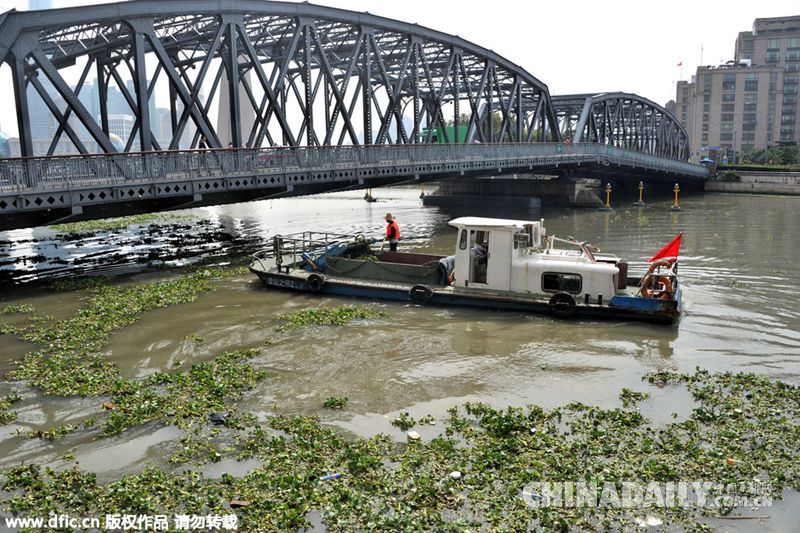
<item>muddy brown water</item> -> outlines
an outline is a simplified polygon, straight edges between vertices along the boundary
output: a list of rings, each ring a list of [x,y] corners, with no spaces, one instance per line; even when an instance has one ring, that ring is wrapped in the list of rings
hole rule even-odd
[[[656,389],[641,382],[642,374],[663,368],[690,372],[697,366],[716,371],[752,371],[800,384],[800,261],[800,198],[759,196],[707,195],[683,199],[681,212],[671,212],[663,201],[642,209],[618,206],[613,213],[566,209],[504,215],[544,219],[549,233],[587,240],[630,261],[632,273],[643,272],[645,260],[680,231],[684,232],[680,263],[685,307],[680,321],[672,327],[623,322],[567,321],[521,313],[431,307],[308,296],[267,290],[250,274],[225,281],[218,291],[202,295],[194,303],[148,312],[139,322],[114,334],[105,351],[126,377],[141,377],[176,364],[207,360],[223,350],[245,347],[264,347],[255,364],[271,373],[241,405],[262,417],[277,412],[318,414],[326,422],[363,437],[383,432],[400,438],[403,434],[388,422],[403,410],[415,417],[431,414],[440,421],[448,408],[466,401],[481,401],[500,406],[534,403],[551,407],[575,401],[616,407],[622,386],[654,394],[641,408],[658,423],[670,420],[672,411],[684,416],[693,407],[689,395]],[[452,254],[456,234],[446,221],[459,214],[422,206],[415,188],[374,190],[378,203],[364,203],[361,192],[267,201],[185,211],[186,221],[66,238],[47,228],[0,233],[0,269],[14,283],[74,273],[111,273],[137,271],[155,262],[173,264],[229,253],[251,253],[275,234],[314,229],[381,236],[384,214],[389,210],[399,219],[405,249],[433,253]],[[21,438],[15,432],[53,427],[97,412],[98,400],[44,397],[18,384],[0,381],[0,395],[18,389],[24,396],[17,423],[0,428],[0,469],[33,460],[60,467],[64,453],[73,453],[83,467],[109,478],[163,461],[170,443],[181,434],[175,428],[143,427],[106,440],[76,433],[54,444]],[[331,306],[347,302],[372,304],[386,312],[386,316],[341,327],[316,327],[277,334],[272,316],[322,305]],[[81,303],[68,294],[26,289],[7,280],[0,303],[32,303],[52,316],[69,316]],[[793,492],[788,502],[770,512],[777,517],[767,525],[734,524],[736,528],[779,530],[799,517]],[[0,371],[4,372],[32,346],[3,336],[0,340]],[[345,395],[350,401],[343,411],[322,410],[324,398]],[[228,472],[241,473],[253,465],[224,464]],[[422,427],[423,436],[437,433],[442,425]],[[150,278],[168,274],[148,273],[139,276]],[[216,242],[208,236],[226,235]]]

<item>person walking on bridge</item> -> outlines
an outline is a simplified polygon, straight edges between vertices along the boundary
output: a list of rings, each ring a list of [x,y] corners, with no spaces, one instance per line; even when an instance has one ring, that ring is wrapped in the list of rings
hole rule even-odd
[[[381,246],[381,251],[387,240],[390,246],[390,251],[394,252],[397,251],[397,245],[400,238],[400,231],[397,222],[393,217],[391,213],[386,213],[385,218],[387,224],[385,237]]]

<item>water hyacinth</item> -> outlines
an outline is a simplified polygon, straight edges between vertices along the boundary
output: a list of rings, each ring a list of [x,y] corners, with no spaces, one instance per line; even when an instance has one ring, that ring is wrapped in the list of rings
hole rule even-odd
[[[108,437],[142,424],[176,425],[184,431],[168,452],[168,464],[101,484],[94,474],[75,467],[57,471],[32,464],[15,467],[3,474],[3,509],[18,516],[47,516],[52,511],[78,516],[102,516],[107,513],[156,514],[238,514],[240,531],[281,531],[308,527],[311,514],[317,514],[330,531],[375,530],[524,530],[530,527],[563,530],[630,529],[643,522],[641,510],[616,508],[530,508],[520,496],[523,486],[536,481],[592,481],[597,482],[706,480],[739,486],[756,478],[772,483],[775,498],[786,488],[800,489],[800,394],[797,387],[754,374],[736,373],[713,374],[699,368],[692,374],[661,372],[645,375],[644,390],[653,385],[688,389],[697,405],[685,420],[655,425],[637,407],[650,396],[646,391],[621,390],[622,407],[607,409],[575,403],[551,410],[532,405],[501,409],[477,402],[451,408],[439,434],[400,443],[383,434],[370,438],[351,438],[311,417],[275,414],[258,421],[252,414],[238,411],[235,403],[267,376],[256,368],[262,350],[234,350],[188,368],[168,368],[141,380],[122,379],[117,368],[101,354],[111,334],[137,321],[146,311],[190,301],[214,287],[219,271],[200,270],[166,281],[114,286],[102,282],[91,286],[87,305],[70,318],[58,321],[37,315],[35,309],[24,308],[27,323],[17,327],[17,335],[40,346],[37,352],[28,354],[11,374],[50,394],[99,396],[96,415],[78,424],[32,430],[29,436],[45,439],[72,438],[81,431]],[[310,325],[344,325],[353,320],[380,317],[381,312],[367,307],[341,306],[279,316],[282,331]],[[691,529],[705,528],[700,520],[732,509],[673,508],[648,510],[645,522]],[[212,463],[234,458],[254,460],[259,465],[242,477],[206,478],[179,465]],[[433,423],[432,416],[416,421],[405,411],[391,423],[405,431],[420,423]],[[0,401],[0,421],[18,398],[14,396]],[[344,408],[347,398],[330,397],[324,407]]]
[[[341,305],[333,308],[321,308],[309,310],[305,310],[290,314],[278,314],[274,317],[276,321],[283,322],[277,328],[278,331],[285,331],[315,325],[335,325],[339,326],[347,324],[356,319],[366,319],[383,317],[386,313],[363,306]]]

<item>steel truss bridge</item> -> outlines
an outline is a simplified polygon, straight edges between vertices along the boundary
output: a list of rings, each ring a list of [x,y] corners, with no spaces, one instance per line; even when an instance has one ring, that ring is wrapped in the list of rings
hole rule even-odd
[[[625,93],[551,96],[546,85],[524,69],[489,50],[455,36],[377,16],[308,4],[264,1],[186,0],[141,1],[32,12],[10,12],[0,15],[0,58],[11,68],[21,157],[0,160],[0,229],[83,218],[463,176],[468,177],[524,172],[561,174],[572,169],[586,174],[692,180],[705,178],[707,169],[688,163],[688,134],[670,112],[643,97]],[[120,94],[134,119],[124,143],[111,130],[115,115],[109,108],[109,92]],[[43,149],[34,135],[31,112],[35,99],[45,105],[56,128]],[[156,100],[168,95],[167,127],[157,127]],[[53,155],[67,143],[76,155]]]

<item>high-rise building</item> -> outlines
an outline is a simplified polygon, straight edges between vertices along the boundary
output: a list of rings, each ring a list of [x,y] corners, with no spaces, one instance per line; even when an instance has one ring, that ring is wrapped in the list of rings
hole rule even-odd
[[[694,161],[716,149],[730,158],[738,153],[761,149],[777,144],[790,144],[800,142],[800,125],[796,111],[800,76],[800,16],[755,19],[752,31],[740,32],[736,40],[734,59],[720,66],[700,66],[690,81],[678,81],[676,91],[676,114],[689,133]]]

